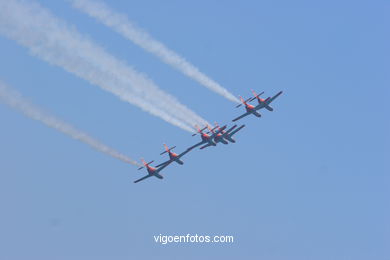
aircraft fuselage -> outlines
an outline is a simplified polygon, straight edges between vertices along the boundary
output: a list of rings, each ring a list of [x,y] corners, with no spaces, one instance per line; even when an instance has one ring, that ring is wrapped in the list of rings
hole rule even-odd
[[[204,133],[200,136],[202,136],[202,141],[205,143],[209,143],[211,145],[216,146],[216,144],[208,134],[204,134]]]
[[[220,134],[222,133],[218,134],[217,135],[214,139],[215,143],[219,143],[219,142],[224,144],[228,144],[228,142],[224,139],[223,134],[224,133]]]
[[[172,152],[169,152],[169,156],[171,161],[174,161],[181,165],[185,164],[184,163],[183,161],[179,159],[177,154]]]
[[[255,111],[256,108],[252,105],[248,105],[250,104],[246,105],[246,111],[249,112]]]
[[[163,176],[158,173],[159,171],[159,170],[153,167],[149,166],[147,166],[147,170],[149,175],[154,176],[160,179],[163,179]]]

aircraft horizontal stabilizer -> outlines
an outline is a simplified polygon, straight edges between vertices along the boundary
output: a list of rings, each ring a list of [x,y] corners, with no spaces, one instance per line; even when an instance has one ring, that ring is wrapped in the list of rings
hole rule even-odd
[[[252,97],[245,100],[244,100],[240,97],[242,103],[237,105],[236,108],[237,108],[241,106],[247,102],[250,102],[252,99]]]

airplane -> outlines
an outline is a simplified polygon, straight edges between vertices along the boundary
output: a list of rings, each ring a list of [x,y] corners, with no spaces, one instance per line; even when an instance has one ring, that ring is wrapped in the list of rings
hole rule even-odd
[[[156,166],[157,167],[158,167],[162,166],[166,164],[170,164],[171,162],[175,162],[181,165],[185,164],[184,163],[180,158],[190,151],[190,149],[188,149],[185,151],[179,154],[177,154],[171,151],[172,150],[176,147],[176,146],[169,148],[168,147],[165,143],[164,146],[166,151],[162,152],[160,155],[167,153],[169,154],[169,160],[162,163]]]
[[[224,139],[222,135],[224,135],[222,134],[226,132],[223,130],[221,131],[219,132],[221,133],[216,134],[214,138],[214,141],[216,144],[220,142],[226,145],[227,144],[229,143]],[[219,131],[220,128],[216,122],[215,126],[216,124],[215,128],[212,129],[210,126],[207,126],[209,130],[208,134],[209,133],[213,133],[214,134],[215,129],[218,129]],[[207,148],[205,147],[203,148],[199,148],[202,149]]]
[[[137,169],[140,170],[146,167],[148,173],[149,174],[133,182],[136,183],[137,183],[141,181],[150,177],[154,176],[160,179],[163,179],[163,176],[159,174],[160,171],[169,165],[169,163],[166,164],[156,168],[149,165],[155,161],[152,161],[147,163],[143,160],[145,159],[141,159],[142,162],[144,166],[143,166]]]
[[[257,110],[255,106],[253,106],[253,105],[246,103],[252,99],[252,98],[245,100],[240,96],[241,103],[245,105],[246,113],[245,113],[238,117],[232,120],[234,122],[242,118],[247,116],[248,115],[252,114],[256,116],[257,117],[261,117],[261,114],[256,111]],[[236,107],[242,106],[241,105],[241,104],[237,106]]]
[[[203,144],[206,144],[199,149],[203,149],[209,146],[216,146],[216,144],[213,139],[216,136],[227,127],[226,125],[222,127],[217,130],[219,131],[214,132],[210,135],[202,131],[209,127],[207,126],[202,129],[199,129],[198,125],[197,127],[196,125],[197,131],[201,137],[202,141],[194,145],[187,149],[191,150],[194,148]],[[196,133],[191,136],[194,136],[198,133]],[[216,127],[212,129],[215,130]]]
[[[243,128],[245,127],[245,125],[241,125],[238,129],[234,130],[237,126],[236,124],[226,131],[221,131],[221,138],[224,140],[226,140],[232,143],[233,143],[237,142],[231,137]],[[217,123],[216,122],[216,126],[217,126],[219,130],[219,127]],[[218,142],[217,139],[216,142]],[[215,138],[217,138],[216,136]]]
[[[243,103],[245,105],[247,112],[240,116],[232,120],[234,122],[250,114],[253,114],[258,117],[261,117],[261,114],[256,111],[262,109],[260,108],[265,108],[270,111],[273,111],[273,109],[270,105],[270,103],[274,101],[277,97],[283,93],[282,91],[278,92],[275,96],[264,99],[260,98],[259,96],[263,94],[265,92],[262,92],[258,94],[252,90],[254,97],[243,100],[241,96],[240,99],[242,103],[235,107],[240,107]],[[258,101],[258,105],[256,106],[251,105],[247,103],[252,101],[254,100],[257,99]]]
[[[256,98],[252,97],[249,97],[251,98],[246,99],[245,102],[250,102],[254,100]],[[259,94],[255,96],[257,97],[261,95],[264,94],[264,91]],[[243,103],[240,103],[240,104],[235,107],[237,108],[243,105]],[[253,90],[252,91],[253,93]]]
[[[263,92],[257,95],[255,91],[253,89],[252,92],[254,96],[249,100],[249,102],[253,100],[257,99],[258,103],[257,107],[256,105],[256,110],[263,108],[265,108],[270,111],[273,111],[273,109],[270,105],[270,103],[274,101],[277,97],[283,93],[283,91],[278,92],[276,95],[271,98],[269,96],[267,99],[263,99],[259,97]]]

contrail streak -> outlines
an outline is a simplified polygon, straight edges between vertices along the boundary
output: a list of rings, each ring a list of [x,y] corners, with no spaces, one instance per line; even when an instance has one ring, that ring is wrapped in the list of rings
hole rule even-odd
[[[192,133],[194,124],[204,125],[208,122],[182,104],[175,98],[161,90],[155,83],[144,75],[136,71],[124,62],[115,58],[76,30],[54,16],[47,10],[38,4],[16,0],[0,0],[0,32],[10,38],[29,49],[32,54],[52,64],[56,65],[96,86],[117,96],[122,100],[137,106],[146,111],[168,122]]]
[[[162,43],[155,39],[142,29],[138,27],[128,19],[126,15],[114,11],[104,3],[99,1],[85,0],[70,0],[73,6],[84,12],[90,16],[96,19],[103,24],[111,28],[123,36],[144,49],[160,58],[164,62],[170,65],[176,69],[209,89],[234,102],[240,103],[238,99],[226,89],[203,73],[196,67],[190,63],[178,54],[167,47]]]
[[[137,166],[141,165],[135,161],[127,156],[103,144],[99,141],[91,137],[87,134],[79,130],[68,124],[53,116],[48,114],[25,99],[21,95],[21,94],[7,86],[7,85],[0,81],[0,102],[1,102],[21,112],[26,116],[30,118],[38,121],[44,124],[49,127],[53,128],[74,139],[82,142],[88,145],[94,149],[130,164]]]

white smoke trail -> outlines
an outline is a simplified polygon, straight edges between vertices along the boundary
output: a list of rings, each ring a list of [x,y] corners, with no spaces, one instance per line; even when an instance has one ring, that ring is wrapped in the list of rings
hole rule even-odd
[[[16,91],[12,89],[2,82],[0,80],[0,102],[1,102],[21,112],[28,117],[38,121],[67,135],[76,140],[78,140],[88,145],[94,149],[118,159],[136,166],[140,166],[140,164],[135,161],[127,156],[103,144],[97,140],[91,137],[87,134],[62,121],[57,118],[53,116],[48,114],[25,99]]]
[[[194,124],[205,125],[206,121],[186,107],[178,102],[174,97],[164,92],[152,81],[123,62],[112,56],[103,49],[56,17],[38,4],[16,0],[0,0],[0,32],[29,49],[31,53],[50,63],[58,66],[117,96],[122,100],[131,103],[152,114],[159,117],[168,122],[192,133]]]
[[[190,63],[178,54],[167,47],[162,43],[155,39],[142,29],[138,27],[128,19],[126,15],[118,13],[113,10],[104,3],[99,1],[85,0],[70,0],[73,6],[84,12],[90,16],[96,19],[103,24],[111,28],[123,36],[144,49],[160,58],[164,62],[170,65],[187,76],[193,79],[209,89],[234,102],[240,103],[238,99],[226,89],[203,73],[196,67]]]

